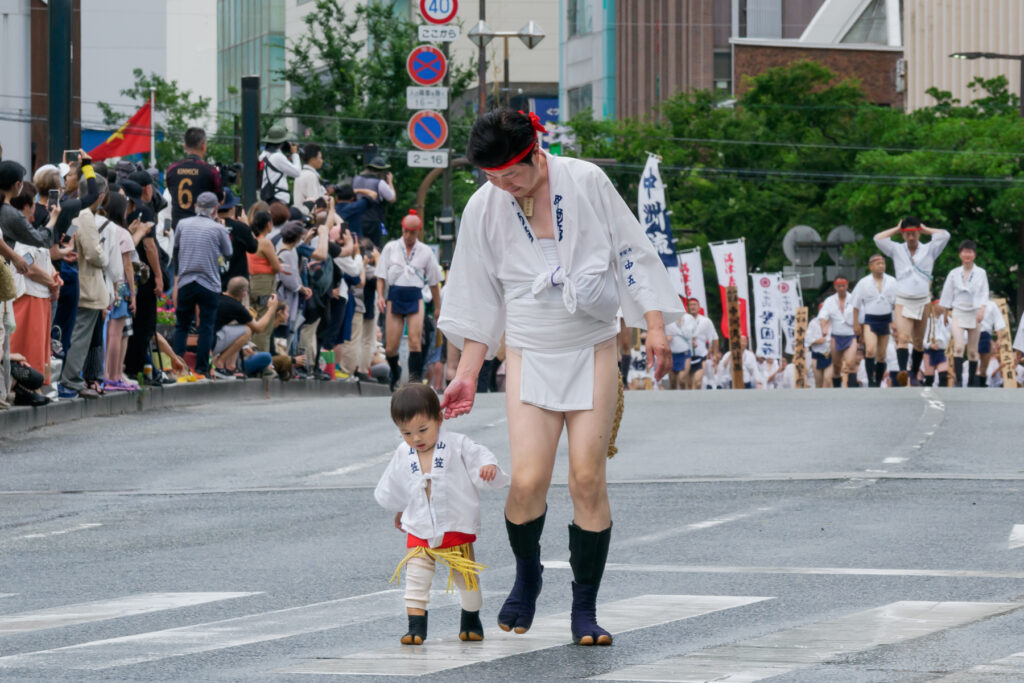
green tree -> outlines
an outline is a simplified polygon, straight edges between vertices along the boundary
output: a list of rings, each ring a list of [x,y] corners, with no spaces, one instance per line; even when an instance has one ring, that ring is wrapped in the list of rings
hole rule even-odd
[[[200,125],[209,118],[210,98],[200,96],[180,86],[176,80],[169,81],[154,72],[146,76],[141,68],[135,68],[133,72],[134,82],[132,86],[121,90],[120,94],[132,100],[140,106],[150,99],[151,89],[154,89],[155,112],[153,117],[158,139],[156,146],[158,166],[164,169],[183,155],[183,141],[185,130],[192,126]],[[233,160],[233,136],[212,134],[208,131],[208,156],[210,160],[229,162]],[[108,103],[100,101],[97,105],[103,113],[105,126],[118,127],[134,113],[117,111]],[[218,125],[219,129],[228,130],[226,125]]]
[[[416,191],[429,170],[407,168],[405,151],[413,148],[405,132],[411,112],[405,106],[406,87],[413,84],[406,71],[406,58],[417,43],[417,25],[399,13],[391,3],[361,3],[349,14],[340,0],[316,0],[316,9],[305,16],[306,29],[300,38],[288,46],[288,60],[282,75],[292,84],[292,96],[278,114],[294,116],[301,125],[299,143],[316,142],[325,148],[325,177],[338,179],[358,174],[363,168],[362,148],[374,143],[392,166],[398,199],[389,221],[394,230],[401,216],[415,204]],[[449,62],[449,102],[455,102],[474,78],[474,66]],[[450,110],[448,148],[462,151],[467,141],[472,115],[453,116]],[[457,171],[454,184],[455,206],[461,206],[476,185],[467,171]],[[436,182],[427,197],[427,217],[440,213],[440,182]]]

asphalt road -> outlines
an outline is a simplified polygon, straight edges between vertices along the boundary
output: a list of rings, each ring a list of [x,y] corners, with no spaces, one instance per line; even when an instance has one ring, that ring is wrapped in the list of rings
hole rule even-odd
[[[565,442],[560,448],[542,545],[546,570],[536,626],[525,637],[502,633],[492,624],[514,574],[502,522],[503,491],[483,492],[483,525],[476,553],[483,564],[485,643],[458,643],[458,601],[435,579],[428,643],[417,649],[396,644],[405,627],[400,586],[387,583],[405,548],[388,512],[375,505],[371,492],[399,435],[388,420],[387,399],[359,398],[227,403],[76,422],[0,437],[0,681],[300,681],[421,675],[439,681],[602,679],[704,681],[1024,681],[1024,476],[1019,423],[1024,391],[907,389],[767,392],[629,393],[616,457],[608,464],[615,530],[598,611],[603,623],[618,635],[611,649],[570,646],[564,615],[570,604],[566,524],[571,520]],[[483,395],[472,413],[452,425],[490,447],[507,466],[508,447],[502,395]]]

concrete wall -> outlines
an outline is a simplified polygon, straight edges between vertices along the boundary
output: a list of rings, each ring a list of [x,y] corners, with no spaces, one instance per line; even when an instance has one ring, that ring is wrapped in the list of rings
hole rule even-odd
[[[976,76],[991,78],[1001,74],[1007,76],[1011,92],[1020,95],[1020,61],[986,59],[970,60],[951,59],[948,55],[955,52],[981,51],[1017,55],[1024,55],[1024,2],[1017,0],[904,0],[904,40],[907,63],[907,107],[911,110],[934,104],[934,100],[924,93],[931,85],[950,92],[966,104],[980,95],[965,87]]]

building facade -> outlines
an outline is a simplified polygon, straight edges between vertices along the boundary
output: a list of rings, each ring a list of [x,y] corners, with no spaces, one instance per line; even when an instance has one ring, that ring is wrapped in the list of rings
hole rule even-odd
[[[247,76],[260,76],[260,103],[262,111],[270,111],[288,98],[287,85],[280,73],[286,65],[286,4],[307,3],[311,0],[216,0],[217,94],[219,111],[226,114],[239,114],[241,110],[241,78]]]

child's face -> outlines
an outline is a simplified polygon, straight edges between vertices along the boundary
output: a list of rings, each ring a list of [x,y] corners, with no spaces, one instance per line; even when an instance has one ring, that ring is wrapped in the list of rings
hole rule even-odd
[[[425,415],[418,415],[407,421],[397,425],[406,443],[418,452],[428,451],[434,448],[437,441],[438,434],[441,424],[439,420]]]

